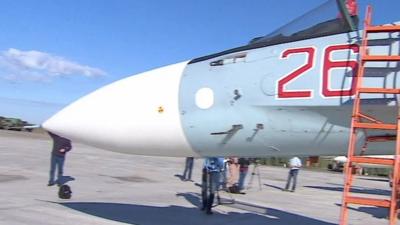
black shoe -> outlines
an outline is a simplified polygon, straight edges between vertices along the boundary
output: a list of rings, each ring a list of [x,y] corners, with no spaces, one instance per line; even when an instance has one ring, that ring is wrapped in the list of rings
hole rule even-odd
[[[212,212],[212,208],[214,200],[215,195],[214,194],[210,194],[208,200],[206,207],[206,214],[209,215],[213,214]]]
[[[290,192],[295,192],[295,190],[290,190]]]
[[[54,186],[55,184],[55,182],[50,182],[46,185],[49,186]]]

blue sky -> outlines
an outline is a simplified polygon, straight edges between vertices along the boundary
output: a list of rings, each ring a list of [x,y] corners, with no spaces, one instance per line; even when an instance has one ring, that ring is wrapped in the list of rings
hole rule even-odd
[[[225,0],[171,0],[167,1],[155,0],[89,0],[0,0],[0,115],[20,118],[39,124],[67,104],[104,85],[128,76],[151,69],[243,45],[256,36],[265,35],[324,2],[326,0],[305,0],[301,1],[285,0],[274,1],[260,0],[239,1]],[[399,12],[400,0],[364,0],[359,2],[360,12],[364,12],[367,2],[375,6],[374,22],[378,24],[400,20]]]

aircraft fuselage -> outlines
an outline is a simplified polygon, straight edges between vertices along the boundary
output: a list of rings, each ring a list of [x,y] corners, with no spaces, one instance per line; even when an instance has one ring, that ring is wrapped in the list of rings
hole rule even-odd
[[[360,37],[359,32],[351,32],[261,47],[243,49],[167,66],[123,79],[98,90],[72,104],[44,123],[43,128],[71,139],[113,151],[134,154],[174,156],[245,156],[252,157],[276,155],[343,155],[347,150],[352,104],[355,88],[354,78],[357,73]],[[400,82],[394,78],[400,69],[397,63],[376,62],[367,65],[368,69],[363,80],[365,86],[393,88],[397,88]],[[369,95],[362,96],[365,109],[368,113],[388,122],[394,122],[397,107],[394,95]],[[382,34],[372,38],[370,54],[391,54],[399,52],[399,41]],[[372,145],[370,154],[393,154],[393,143]],[[391,132],[369,131],[367,135],[391,135]],[[365,138],[365,132],[359,132],[360,146]]]

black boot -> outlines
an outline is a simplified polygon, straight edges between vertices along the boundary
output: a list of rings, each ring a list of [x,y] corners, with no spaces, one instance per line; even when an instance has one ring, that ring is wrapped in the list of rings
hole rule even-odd
[[[207,181],[207,173],[205,169],[203,167],[202,174],[202,194],[201,192],[202,196],[202,205],[201,209],[202,211],[206,210],[207,206],[207,186],[208,188]]]
[[[207,206],[207,198],[206,193],[203,192],[202,195],[202,205],[201,209],[202,211],[206,210]]]
[[[214,194],[210,194],[207,204],[207,207],[206,214],[213,214],[211,210],[213,204],[214,198]]]

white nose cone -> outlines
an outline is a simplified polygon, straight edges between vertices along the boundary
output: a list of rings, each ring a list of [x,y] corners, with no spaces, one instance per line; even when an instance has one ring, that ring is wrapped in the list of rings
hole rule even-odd
[[[42,126],[47,130],[75,141],[118,152],[133,154],[168,156],[196,156],[187,141],[182,128],[179,109],[179,86],[182,74],[187,62],[183,62],[153,70],[118,81],[102,88],[82,98],[68,106],[45,122]]]

